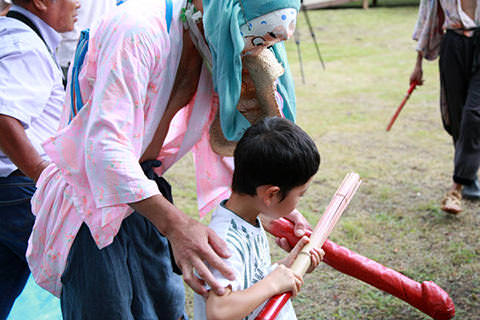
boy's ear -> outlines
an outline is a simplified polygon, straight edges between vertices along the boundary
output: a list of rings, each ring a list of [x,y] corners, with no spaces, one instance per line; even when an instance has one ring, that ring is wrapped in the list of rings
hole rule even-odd
[[[268,207],[272,204],[275,199],[279,195],[280,189],[278,186],[267,185],[263,185],[258,187],[257,188],[257,194],[266,206]]]

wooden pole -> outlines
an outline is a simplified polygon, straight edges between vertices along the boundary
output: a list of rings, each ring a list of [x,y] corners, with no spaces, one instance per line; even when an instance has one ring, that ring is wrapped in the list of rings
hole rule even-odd
[[[295,273],[303,276],[308,269],[311,261],[310,256],[310,252],[312,248],[321,248],[328,237],[353,196],[357,190],[361,182],[359,175],[355,173],[351,173],[346,176],[334,195],[330,203],[327,207],[312,233],[310,238],[310,242],[306,245],[298,255],[291,268]],[[275,296],[268,301],[264,308],[256,318],[256,320],[274,320],[280,311],[291,296],[290,292]]]

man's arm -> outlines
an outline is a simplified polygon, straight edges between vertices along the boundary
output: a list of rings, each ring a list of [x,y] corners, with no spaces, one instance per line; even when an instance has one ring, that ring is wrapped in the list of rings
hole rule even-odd
[[[30,142],[21,123],[15,118],[5,115],[0,115],[0,150],[25,174],[36,182],[44,168],[48,165],[48,161],[42,159],[36,150]]]
[[[209,293],[206,303],[206,311],[207,319],[212,320],[241,320],[251,313],[270,297],[285,292],[291,291],[293,296],[297,295],[303,282],[301,277],[293,273],[290,269],[283,265],[279,265],[276,269],[269,274],[263,279],[246,289],[237,291],[232,291],[230,287],[226,287],[226,292],[223,296],[219,296],[212,292]]]
[[[418,86],[419,85],[423,85],[424,80],[423,79],[423,70],[422,66],[423,58],[423,54],[419,51],[417,51],[417,56],[415,66],[409,79],[410,83],[416,82]]]
[[[226,277],[231,280],[234,280],[234,272],[223,262],[221,258],[228,258],[230,255],[224,241],[218,237],[214,231],[195,220],[189,217],[177,208],[161,195],[156,195],[149,198],[130,204],[130,206],[150,220],[161,233],[168,238],[171,244],[176,263],[182,271],[185,282],[196,292],[201,295],[206,295],[207,292],[203,285],[205,281],[218,295],[223,295],[225,291],[223,287],[219,285],[206,265],[205,262],[222,273]],[[204,281],[203,281],[193,274],[195,270]]]

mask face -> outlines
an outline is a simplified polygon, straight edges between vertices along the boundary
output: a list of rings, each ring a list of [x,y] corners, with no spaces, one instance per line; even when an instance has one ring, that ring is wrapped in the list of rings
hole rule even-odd
[[[288,40],[293,34],[295,29],[297,13],[296,9],[288,8],[274,11],[249,21],[240,27],[241,33],[244,39],[245,45],[243,53],[247,55],[252,54],[258,54],[260,50],[267,48],[281,41]]]
[[[210,139],[213,150],[222,155],[231,155],[236,144],[228,141],[238,141],[250,124],[266,116],[281,115],[294,122],[295,117],[295,102],[293,82],[288,69],[284,70],[288,65],[285,48],[278,43],[293,36],[300,4],[300,0],[203,0],[203,21],[205,37],[212,52],[212,80],[219,99],[220,117],[215,119],[210,131]],[[275,96],[283,101],[282,110],[279,111]]]
[[[284,68],[280,65],[272,51],[268,49],[264,49],[255,55],[246,55],[243,57],[242,84],[241,95],[237,107],[240,113],[252,124],[266,117],[281,116],[280,109],[275,96],[276,88],[276,81],[284,72]],[[215,119],[210,129],[210,143],[214,152],[223,156],[232,156],[236,143],[228,140],[224,137],[220,125],[218,110]]]

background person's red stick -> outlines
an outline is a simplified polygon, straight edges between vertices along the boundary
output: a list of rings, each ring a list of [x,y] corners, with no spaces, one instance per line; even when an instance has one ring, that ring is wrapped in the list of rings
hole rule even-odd
[[[394,270],[388,268],[376,262],[338,245],[327,239],[322,248],[325,252],[323,262],[343,273],[363,281],[404,301],[436,320],[447,320],[453,318],[455,314],[455,308],[452,300],[447,293],[432,281],[427,281],[419,283]],[[282,218],[270,221],[262,218],[263,226],[268,232],[277,237],[286,238],[292,247],[295,245],[299,238],[294,235],[294,226],[292,222],[286,219]],[[267,313],[263,318],[256,319],[269,320],[276,319]],[[310,237],[310,231],[306,233]]]
[[[390,131],[390,130],[398,116],[405,104],[409,98],[411,94],[414,90],[416,88],[417,82],[416,83],[415,81],[410,84],[410,88],[408,89],[407,93],[391,119],[386,129],[387,132]]]

